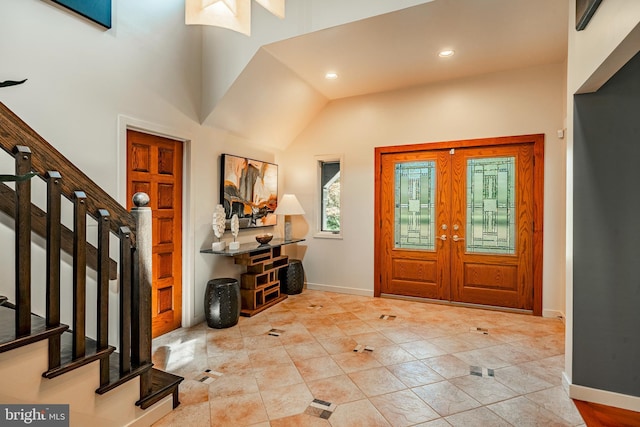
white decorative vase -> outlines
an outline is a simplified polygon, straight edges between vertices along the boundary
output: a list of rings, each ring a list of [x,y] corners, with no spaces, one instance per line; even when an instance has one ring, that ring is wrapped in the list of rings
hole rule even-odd
[[[212,250],[215,251],[224,251],[226,246],[226,243],[223,241],[219,241],[217,242],[213,242],[212,245]]]

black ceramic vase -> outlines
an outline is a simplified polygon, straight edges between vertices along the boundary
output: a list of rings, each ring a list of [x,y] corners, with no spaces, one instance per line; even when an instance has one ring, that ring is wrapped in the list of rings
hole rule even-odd
[[[302,292],[304,283],[304,271],[301,260],[295,259],[290,259],[288,267],[280,270],[279,279],[281,283],[281,292],[290,295],[295,294],[299,294]]]
[[[208,281],[205,293],[204,308],[206,320],[209,327],[218,329],[231,327],[237,324],[239,319],[241,299],[239,283],[236,279],[230,278],[219,278]]]

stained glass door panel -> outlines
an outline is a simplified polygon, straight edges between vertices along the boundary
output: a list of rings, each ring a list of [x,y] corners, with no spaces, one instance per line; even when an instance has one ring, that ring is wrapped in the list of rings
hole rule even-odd
[[[395,164],[395,183],[394,222],[395,248],[430,250],[435,250],[435,202],[436,166],[435,161],[423,161],[421,162],[404,162]]]
[[[514,255],[515,251],[516,206],[515,193],[515,156],[507,157],[483,158],[472,158],[467,160],[467,177],[466,252]]]

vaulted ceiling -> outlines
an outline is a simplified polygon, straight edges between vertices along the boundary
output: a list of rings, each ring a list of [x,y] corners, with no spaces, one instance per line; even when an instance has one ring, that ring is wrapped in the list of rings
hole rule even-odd
[[[204,123],[223,128],[248,140],[281,149],[285,148],[327,103],[337,99],[406,88],[487,73],[565,61],[567,49],[568,1],[559,0],[436,0],[420,5],[303,35],[262,46],[217,105]],[[437,53],[443,49],[455,49],[454,57],[440,58]],[[327,71],[336,71],[339,79],[327,80],[324,76]]]

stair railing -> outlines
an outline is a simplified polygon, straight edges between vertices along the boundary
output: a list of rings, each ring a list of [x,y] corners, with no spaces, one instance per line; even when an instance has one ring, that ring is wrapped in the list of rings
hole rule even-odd
[[[27,125],[4,105],[0,102],[0,147],[15,158],[15,174],[22,175],[34,172],[47,183],[46,238],[46,303],[45,326],[41,331],[33,325],[31,301],[33,290],[31,284],[31,255],[32,209],[36,209],[31,200],[31,180],[15,182],[14,220],[15,225],[15,340],[0,344],[0,352],[43,339],[49,339],[49,369],[42,376],[52,378],[96,360],[100,360],[100,386],[96,392],[104,393],[135,377],[140,375],[140,399],[147,397],[151,391],[151,210],[146,206],[149,197],[139,192],[134,199],[136,206],[130,213]],[[61,339],[66,326],[61,324],[60,270],[61,262],[62,236],[70,232],[61,224],[61,202],[63,196],[73,202],[72,269],[73,318],[71,324],[72,348],[70,360],[63,355]],[[119,239],[119,342],[117,359],[113,353],[115,348],[108,343],[109,327],[109,287],[113,262],[109,256],[109,242],[111,233]],[[97,273],[97,299],[95,309],[86,306],[88,253],[96,258],[93,264]],[[88,250],[86,235],[86,220],[87,214],[98,222],[98,249]],[[97,317],[96,343],[86,337],[87,316],[95,312]],[[0,197],[6,197],[11,188],[1,183]]]

